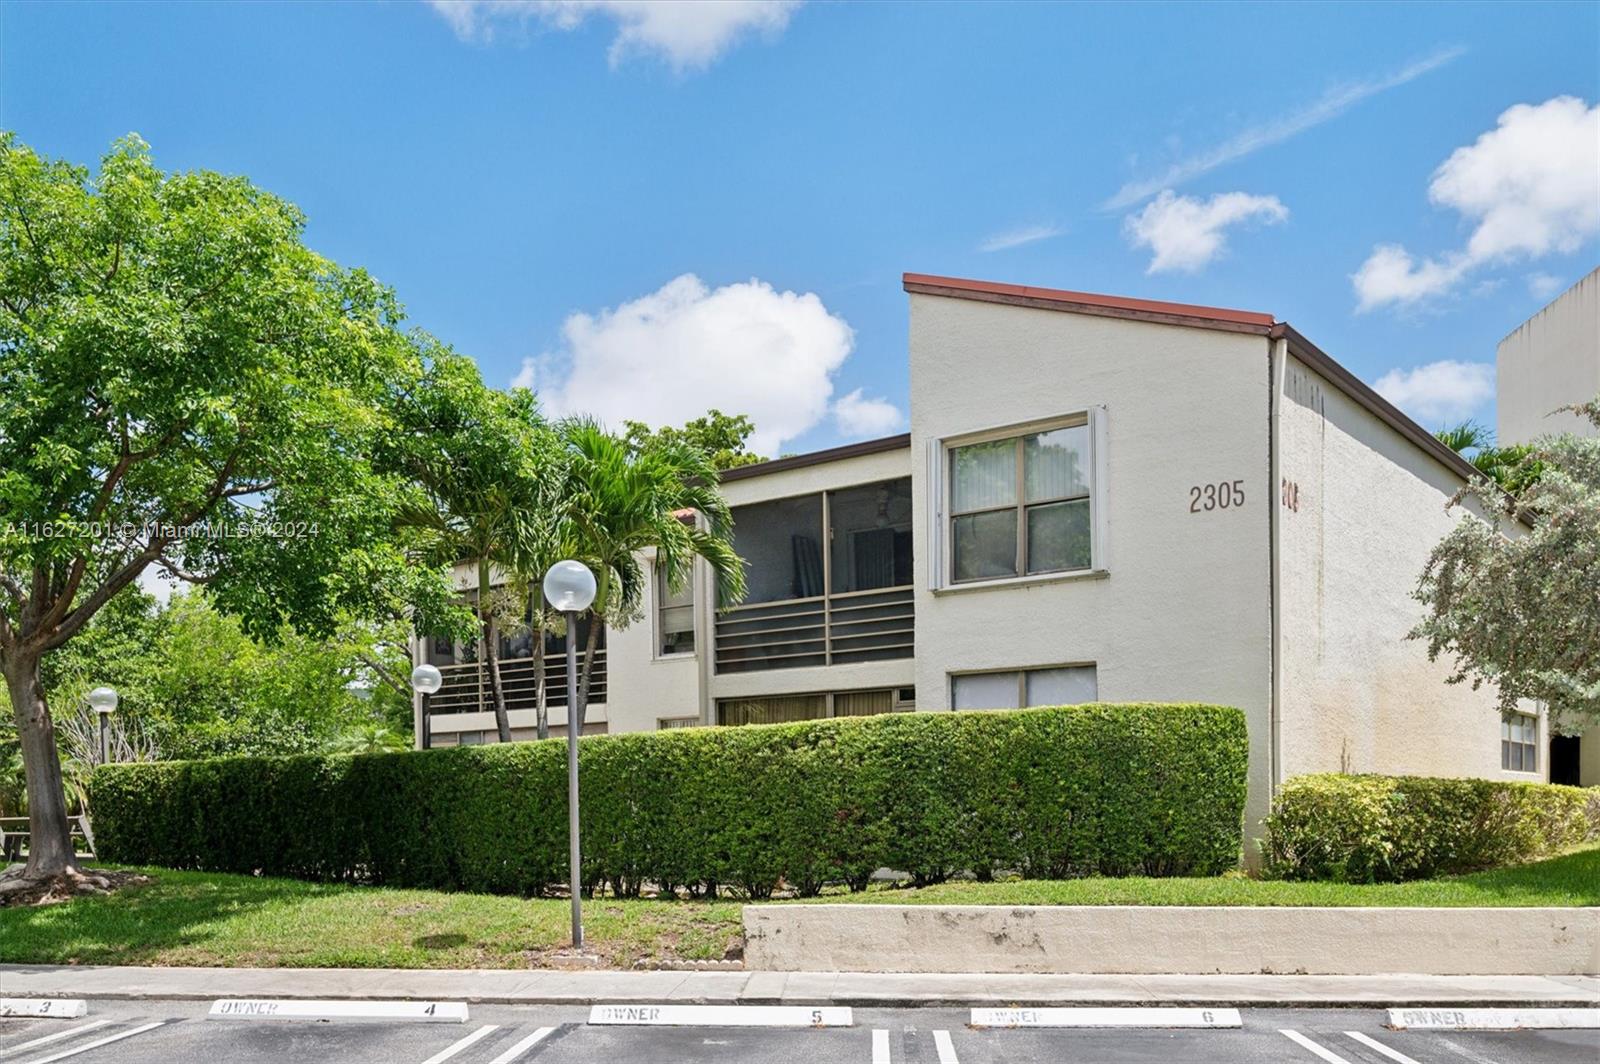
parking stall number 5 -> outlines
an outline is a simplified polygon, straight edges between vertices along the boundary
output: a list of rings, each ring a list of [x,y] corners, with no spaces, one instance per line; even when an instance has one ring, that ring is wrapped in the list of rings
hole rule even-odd
[[[1245,502],[1245,493],[1242,479],[1230,480],[1191,486],[1189,512],[1196,513],[1209,512],[1215,510],[1242,507]]]

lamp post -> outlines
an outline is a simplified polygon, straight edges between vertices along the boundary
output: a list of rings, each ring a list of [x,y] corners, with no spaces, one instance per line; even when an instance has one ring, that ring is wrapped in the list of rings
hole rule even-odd
[[[543,579],[543,592],[550,605],[566,616],[567,712],[568,749],[569,845],[572,935],[573,950],[581,950],[583,943],[581,908],[581,865],[579,811],[578,747],[579,731],[576,638],[579,614],[593,603],[596,592],[596,581],[592,572],[578,561],[565,560],[554,563]]]
[[[100,763],[105,764],[110,762],[108,726],[109,716],[116,711],[119,700],[117,692],[109,686],[100,686],[90,691],[87,697],[87,702],[96,713],[99,721],[99,741]]]
[[[441,689],[443,680],[440,670],[431,664],[425,663],[416,666],[412,671],[410,678],[413,689],[421,696],[419,740],[421,749],[431,749],[430,696]]]

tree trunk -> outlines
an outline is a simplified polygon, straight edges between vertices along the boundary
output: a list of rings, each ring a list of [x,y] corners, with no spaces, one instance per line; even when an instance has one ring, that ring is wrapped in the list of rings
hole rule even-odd
[[[498,640],[498,626],[492,615],[485,622],[486,634],[485,655],[491,695],[499,741],[505,743],[512,741],[500,667]]]
[[[601,616],[592,611],[589,615],[590,624],[581,665],[578,698],[578,718],[580,730],[586,722],[586,713],[597,646],[603,623]],[[568,631],[568,639],[575,638],[576,632]]]
[[[511,736],[499,663],[498,629],[489,582],[490,572],[487,563],[479,563],[478,604],[484,638],[484,662],[488,674],[491,702],[495,718],[499,743],[510,743]]]
[[[536,737],[541,740],[549,737],[548,718],[547,685],[545,671],[545,633],[536,618],[533,635],[534,639],[533,657],[536,691]]]
[[[13,654],[4,660],[4,672],[20,740],[25,771],[29,816],[29,855],[24,873],[26,879],[42,879],[79,868],[73,848],[54,729],[39,675],[39,655]]]

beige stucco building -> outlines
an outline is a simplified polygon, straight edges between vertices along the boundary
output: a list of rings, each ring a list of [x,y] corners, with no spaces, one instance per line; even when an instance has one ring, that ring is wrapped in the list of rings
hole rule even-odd
[[[1497,347],[1497,441],[1503,445],[1529,443],[1541,436],[1558,433],[1597,434],[1594,424],[1571,413],[1553,413],[1561,407],[1584,402],[1600,394],[1600,268],[1596,268],[1504,338]],[[1549,752],[1553,777],[1560,782],[1580,782],[1585,785],[1600,784],[1600,726],[1575,737],[1552,737]]]
[[[751,589],[744,602],[718,611],[704,572],[686,596],[654,584],[641,622],[606,635],[604,693],[588,711],[592,730],[630,731],[912,710],[936,711],[1092,701],[1185,700],[1234,704],[1247,714],[1251,739],[1250,819],[1263,815],[1276,784],[1295,774],[1335,770],[1545,779],[1543,724],[1536,714],[1505,732],[1490,693],[1444,683],[1449,670],[1406,637],[1420,610],[1410,595],[1430,549],[1465,512],[1444,508],[1472,468],[1285,323],[1263,314],[910,274],[910,433],[734,470],[724,480]],[[493,740],[492,721],[474,705],[476,667],[447,647],[433,659],[457,678],[431,720],[435,743]],[[533,722],[526,702],[513,701],[512,723],[523,737]]]

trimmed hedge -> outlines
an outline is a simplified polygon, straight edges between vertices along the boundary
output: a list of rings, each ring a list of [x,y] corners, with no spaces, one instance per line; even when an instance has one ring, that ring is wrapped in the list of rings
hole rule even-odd
[[[1277,878],[1369,882],[1410,880],[1481,870],[1534,860],[1600,837],[1600,788],[1472,779],[1363,775],[1321,774],[1291,778],[1280,791],[1266,820],[1267,836],[1262,845],[1266,874]]]
[[[1008,712],[913,713],[781,725],[690,729],[584,738],[580,746],[585,881],[630,897],[646,883],[704,893],[728,886],[752,898],[767,897],[782,880],[804,894],[836,881],[862,888],[873,870],[887,865],[927,884],[965,870],[984,877],[1004,868],[1030,876],[1214,874],[1235,867],[1240,855],[1247,758],[1245,720],[1237,709],[1209,705],[1095,704]],[[250,757],[101,767],[92,778],[94,825],[101,857],[120,863],[527,895],[567,880],[565,739],[351,756]]]

